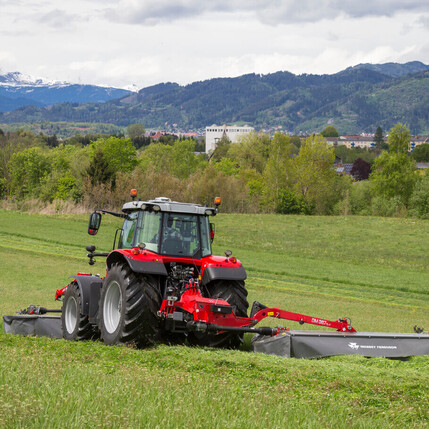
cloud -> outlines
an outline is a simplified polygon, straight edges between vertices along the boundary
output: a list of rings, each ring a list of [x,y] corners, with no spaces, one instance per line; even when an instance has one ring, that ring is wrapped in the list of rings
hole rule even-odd
[[[5,37],[13,37],[26,36],[30,36],[34,33],[30,32],[32,31],[19,29],[8,30],[4,30],[0,29],[0,34]]]
[[[327,0],[322,2],[325,10],[331,7],[336,8],[340,11],[353,18],[357,18],[369,16],[392,16],[398,12],[409,11],[429,11],[429,5],[426,3],[419,0],[372,0],[371,2],[350,0]]]
[[[125,56],[120,57],[110,59],[73,61],[66,64],[67,69],[69,74],[65,76],[61,65],[54,69],[54,77],[63,74],[65,80],[82,83],[109,86],[124,87],[133,83],[140,85],[140,82],[145,82],[145,87],[148,84],[155,84],[160,82],[159,77],[164,70],[163,63],[165,58],[159,57],[154,57],[134,58],[130,59]],[[52,68],[49,72],[52,72]]]
[[[407,11],[412,12],[429,12],[429,3],[421,0],[374,0],[370,1],[342,0],[212,0],[208,1],[196,0],[148,0],[144,1],[134,0],[121,0],[115,8],[105,8],[104,15],[111,21],[127,23],[152,25],[205,15],[232,14],[236,16],[251,14],[257,19],[267,25],[288,24],[300,22],[312,23],[326,19],[333,19],[340,16],[355,18],[360,18],[372,16],[392,16],[399,12]]]
[[[71,14],[58,9],[55,9],[49,12],[38,16],[37,21],[42,24],[49,26],[56,29],[61,29],[69,27],[75,22],[79,22],[87,20],[76,14]]]
[[[0,51],[0,64],[1,62],[3,66],[4,64],[5,63],[9,63],[15,60],[15,57],[11,52],[7,51]]]
[[[429,58],[429,43],[427,43],[419,47],[419,48],[417,52],[418,55],[423,58]],[[428,63],[428,61],[422,61],[424,62]]]
[[[417,20],[417,24],[420,25],[425,28],[429,28],[429,15],[425,15],[423,16],[422,16]]]
[[[169,0],[147,0],[143,2],[136,0],[121,0],[116,8],[107,8],[104,15],[111,21],[119,21],[124,23],[153,25],[161,23],[176,21],[181,19],[192,18],[203,16],[207,17],[229,14],[242,15],[250,13],[260,18],[265,15],[266,11],[271,11],[277,1],[275,0],[257,1],[247,0],[215,0],[211,1],[191,0],[176,0],[174,3]]]

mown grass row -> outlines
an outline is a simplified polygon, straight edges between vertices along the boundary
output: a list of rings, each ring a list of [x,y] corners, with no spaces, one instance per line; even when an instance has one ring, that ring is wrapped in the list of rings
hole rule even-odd
[[[425,427],[428,416],[427,403],[429,399],[427,373],[424,369],[428,359],[419,356],[408,362],[391,361],[379,358],[370,360],[357,356],[308,361],[240,352],[173,346],[160,346],[147,350],[134,350],[123,347],[107,347],[99,343],[70,343],[60,340],[25,338],[11,338],[2,334],[0,341],[0,426],[5,427],[201,427],[286,427],[290,425],[301,427]]]

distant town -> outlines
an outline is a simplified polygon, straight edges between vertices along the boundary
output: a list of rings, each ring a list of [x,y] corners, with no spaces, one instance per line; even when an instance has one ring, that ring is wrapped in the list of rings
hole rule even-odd
[[[204,129],[192,130],[193,131],[175,130],[174,123],[171,131],[150,130],[146,131],[146,137],[150,137],[153,141],[158,141],[162,136],[173,135],[179,138],[184,138],[205,139],[205,153],[213,152],[219,140],[226,137],[232,143],[236,143],[240,137],[255,130],[252,126],[219,125],[215,125],[208,126]],[[355,148],[374,149],[376,145],[375,138],[375,133],[363,133],[359,135],[341,135],[337,137],[326,137],[328,144],[334,147],[343,145],[350,149]],[[429,143],[429,136],[425,135],[419,135],[415,136],[411,136],[409,150],[411,152],[420,145]],[[276,132],[292,135],[293,133],[287,131],[283,131],[281,126],[258,130],[258,132],[272,135]],[[297,135],[304,140],[309,135],[301,133]],[[388,133],[383,137],[386,142]]]

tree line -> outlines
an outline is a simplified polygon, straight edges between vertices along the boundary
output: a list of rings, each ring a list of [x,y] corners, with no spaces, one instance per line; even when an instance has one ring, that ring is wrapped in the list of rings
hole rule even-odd
[[[149,141],[141,145],[142,130],[137,127],[129,128],[129,136],[93,136],[93,140],[74,138],[61,142],[53,142],[51,137],[26,131],[7,133],[0,132],[0,194],[4,207],[25,208],[36,201],[41,204],[53,204],[60,210],[66,202],[87,210],[100,207],[116,209],[129,198],[129,190],[136,187],[142,200],[164,195],[175,200],[211,205],[215,196],[222,196],[222,210],[228,212],[337,215],[357,214],[362,215],[404,216],[408,215],[429,218],[429,173],[423,174],[416,169],[415,159],[408,152],[410,137],[409,129],[398,123],[390,132],[385,149],[369,150],[330,147],[324,137],[318,134],[302,139],[277,133],[273,136],[254,132],[242,137],[238,143],[231,143],[225,138],[219,142],[215,151],[208,156],[195,151],[196,141],[188,139],[182,140],[167,138],[160,142]],[[336,173],[334,163],[339,155],[353,159],[353,177]]]

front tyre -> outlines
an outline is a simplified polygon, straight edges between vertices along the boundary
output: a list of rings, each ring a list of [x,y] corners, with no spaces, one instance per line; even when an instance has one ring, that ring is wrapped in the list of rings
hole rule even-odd
[[[99,302],[99,327],[102,340],[108,345],[123,344],[133,344],[140,348],[152,344],[158,329],[158,321],[157,312],[161,305],[161,298],[159,290],[159,282],[157,277],[146,275],[141,275],[133,272],[127,264],[115,263],[109,270],[104,280]]]
[[[82,300],[80,291],[76,281],[72,281],[68,286],[64,296],[61,317],[61,323],[63,338],[67,340],[84,340],[92,338],[94,335],[94,330],[88,319],[88,315],[82,314]]]
[[[241,317],[247,317],[247,310],[249,306],[247,299],[248,292],[246,290],[244,281],[222,280],[218,280],[209,283],[207,286],[208,298],[218,298],[227,301],[234,309],[235,315]],[[188,341],[193,345],[228,348],[237,349],[243,342],[243,334],[239,334],[232,332],[228,332],[217,334],[211,334],[195,332],[191,332],[188,337]]]

